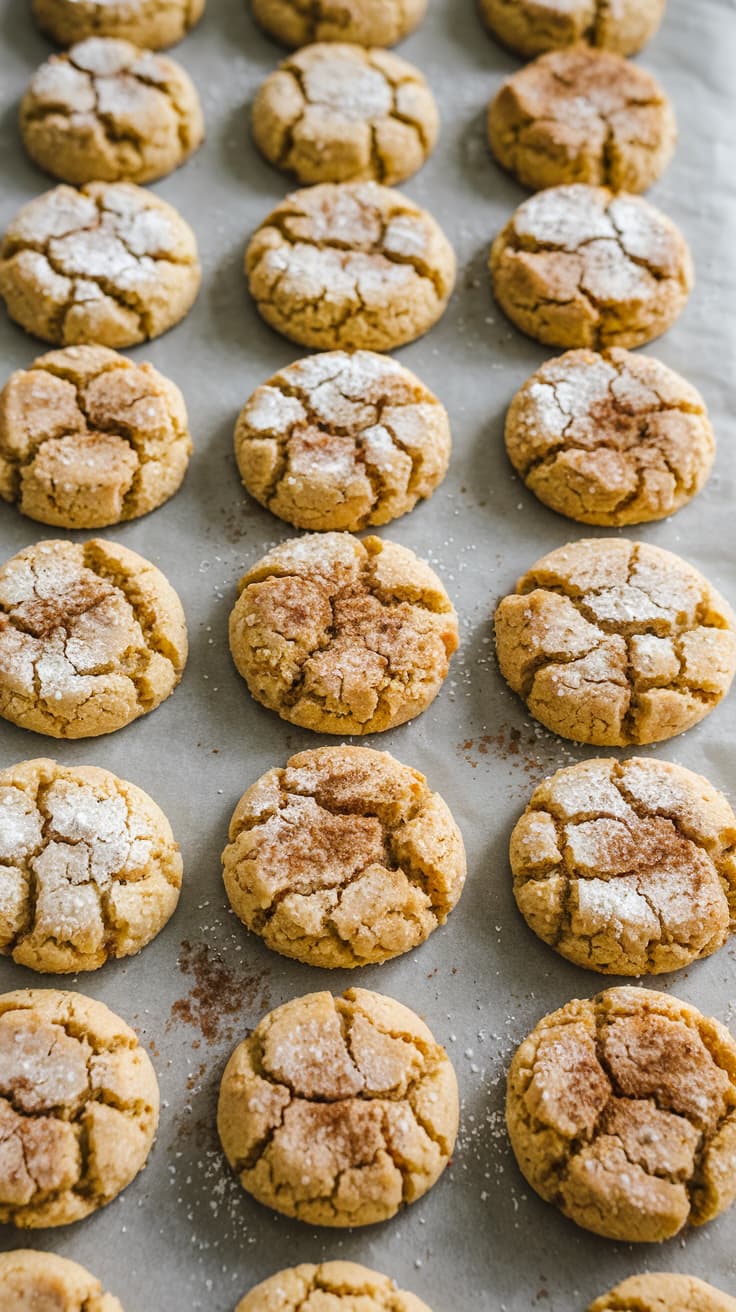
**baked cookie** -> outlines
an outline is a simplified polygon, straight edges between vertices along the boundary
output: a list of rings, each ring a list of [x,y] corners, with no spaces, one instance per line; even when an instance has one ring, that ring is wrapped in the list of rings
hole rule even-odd
[[[199,20],[204,12],[205,0],[123,0],[32,0],[32,12],[38,26],[50,39],[65,47],[94,36],[124,39],[143,47],[159,49],[179,42]]]
[[[299,1309],[329,1307],[330,1312],[374,1312],[429,1312],[427,1306],[413,1294],[398,1289],[389,1278],[352,1262],[330,1261],[317,1266],[305,1264],[279,1272],[252,1289],[239,1303],[235,1312],[284,1312],[295,1312]]]
[[[418,1016],[392,998],[361,989],[350,989],[340,998],[323,991],[297,998],[272,1011],[234,1051],[224,1071],[216,1120],[223,1148],[244,1189],[261,1203],[308,1224],[335,1227],[363,1226],[387,1220],[424,1195],[434,1185],[450,1160],[458,1129],[458,1095],[456,1077],[447,1054]]]
[[[562,769],[539,785],[511,835],[510,854],[516,902],[533,932],[575,964],[607,974],[637,976],[675,971],[720,949],[736,926],[736,817],[728,801],[703,778],[681,766],[650,758],[631,758],[622,762],[611,759],[590,760]]]
[[[507,1121],[512,1146],[522,1173],[535,1191],[584,1229],[621,1242],[659,1242],[677,1235],[686,1224],[700,1226],[728,1208],[736,1195],[736,1040],[717,1020],[706,1018],[688,1003],[648,989],[625,987],[608,990],[591,999],[575,1000],[543,1018],[515,1053],[508,1078]]]
[[[54,1253],[34,1250],[16,1250],[0,1254],[0,1312],[124,1312],[119,1300],[103,1290],[101,1283],[83,1267]]]
[[[625,55],[630,55],[642,48],[657,31],[665,11],[666,0],[586,0],[479,0],[481,12],[492,34],[502,43],[526,58],[554,49],[559,49],[581,41]]]
[[[139,48],[126,41],[94,36],[78,44],[66,53],[52,56],[34,75],[20,105],[20,125],[24,144],[33,161],[55,177],[72,184],[126,181],[143,184],[168,174],[184,162],[202,142],[205,132],[198,93],[187,72],[174,60]]]
[[[631,1277],[597,1299],[590,1306],[587,1312],[736,1312],[736,1299],[694,1277],[669,1273],[653,1273]]]
[[[97,528],[133,519],[158,507],[177,491],[186,472],[192,447],[185,404],[179,388],[148,364],[138,364],[104,347],[78,345],[38,357],[28,369],[14,372],[0,395],[0,495],[35,521],[70,529]]]
[[[601,354],[579,349],[543,363],[513,398],[506,420],[505,441],[510,460],[528,488],[549,508],[579,522],[612,527],[664,519],[677,511],[702,489],[711,472],[716,444],[704,400],[687,381],[654,358],[615,348]]]
[[[0,292],[11,318],[32,334],[56,345],[90,343],[112,347],[130,346],[167,331],[188,313],[199,291],[201,273],[194,234],[174,208],[148,191],[129,183],[93,183],[79,190],[61,184],[25,205],[8,226],[0,245]]]
[[[673,155],[677,134],[675,118],[671,103],[655,76],[619,55],[583,45],[550,52],[507,78],[488,108],[488,133],[490,146],[499,163],[532,190],[573,182],[604,185],[615,191],[642,192],[664,172]]]
[[[425,16],[428,0],[251,0],[254,18],[268,34],[287,46],[300,47],[312,42],[349,42],[367,46],[390,46],[401,40],[417,27]]]
[[[444,800],[430,789],[424,776],[382,752],[347,745],[309,750],[292,757],[284,768],[268,770],[240,799],[229,826],[229,844],[223,853],[224,885],[236,915],[272,949],[307,964],[325,968],[352,968],[388,960],[420,946],[456,906],[466,877],[466,861],[462,836]],[[734,914],[736,920],[736,868],[734,872]]]
[[[159,1090],[153,1067],[135,1032],[103,1004],[75,992],[30,989],[0,994],[0,1223],[25,1228],[43,1228],[74,1223],[112,1201],[144,1167],[155,1136],[159,1109]]]
[[[410,720],[430,706],[448,672],[450,658],[459,644],[457,615],[437,575],[409,549],[373,536],[360,540],[347,533],[312,534],[282,543],[267,554],[240,579],[239,596],[230,618],[230,648],[237,668],[256,700],[293,724],[324,734],[350,735],[381,732]]]
[[[312,183],[372,180],[391,185],[403,181],[421,168],[436,143],[440,123],[435,100],[422,74],[412,64],[382,49],[335,43],[320,43],[305,47],[286,59],[263,83],[253,106],[253,134],[259,149],[272,164],[295,175],[299,183]]]
[[[179,598],[162,573],[137,553],[112,542],[95,539],[82,543],[43,541],[23,549],[0,567],[0,716],[20,726],[57,738],[75,739],[101,735],[121,728],[154,709],[171,694],[181,678],[187,658],[186,622]]]
[[[182,860],[166,816],[145,792],[104,769],[81,766],[67,767],[48,759],[34,759],[0,770],[0,953],[11,957],[16,963],[41,972],[69,973],[100,968],[109,958],[121,958],[137,953],[158,934],[176,909],[182,881]]]
[[[693,270],[689,247],[673,222],[640,197],[582,184],[544,189],[522,203],[493,243],[489,267],[495,295],[503,311],[519,329],[542,343],[567,348],[638,347],[669,329],[684,308],[693,284]]]
[[[455,282],[455,257],[447,238],[432,217],[400,193],[372,182],[317,185],[288,195],[257,230],[246,250],[245,267],[250,289],[262,318],[273,328],[300,344],[321,349],[357,349],[390,350],[423,335],[442,316]]]
[[[611,538],[582,540],[557,549],[538,561],[517,583],[516,593],[505,597],[496,610],[495,625],[498,661],[502,674],[539,722],[563,737],[600,746],[623,746],[653,743],[675,736],[701,721],[728,692],[736,667],[736,619],[727,603],[698,571],[679,557],[653,545]]]
[[[388,356],[365,351],[348,352],[337,351],[315,354],[286,367],[255,391],[239,416],[235,431],[235,453],[244,486],[260,503],[294,527],[315,530],[358,530],[387,523],[413,509],[418,501],[430,497],[447,472],[451,448],[450,424],[446,409],[415,375]]]

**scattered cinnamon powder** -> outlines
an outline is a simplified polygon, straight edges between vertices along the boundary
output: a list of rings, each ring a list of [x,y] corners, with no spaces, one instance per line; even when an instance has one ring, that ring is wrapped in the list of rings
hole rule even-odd
[[[261,1014],[268,1009],[269,989],[265,972],[230,968],[215,949],[204,943],[191,943],[185,940],[181,945],[178,964],[182,973],[193,978],[189,992],[173,1003],[168,1028],[177,1023],[185,1023],[197,1030],[208,1045],[244,1038],[249,1030],[249,1019],[260,1019]]]

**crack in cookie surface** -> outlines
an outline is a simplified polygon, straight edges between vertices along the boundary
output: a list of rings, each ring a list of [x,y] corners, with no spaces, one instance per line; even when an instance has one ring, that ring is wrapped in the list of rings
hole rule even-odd
[[[32,11],[37,24],[57,45],[68,46],[92,37],[104,37],[126,40],[144,48],[159,49],[179,42],[203,15],[206,0],[32,0]]]
[[[26,1249],[17,1249],[0,1254],[0,1307],[5,1312],[30,1312],[34,1308],[55,1309],[65,1312],[123,1312],[122,1304],[113,1295],[104,1292],[100,1281],[79,1264],[50,1252]]]
[[[329,1261],[318,1265],[305,1264],[279,1272],[251,1290],[239,1303],[236,1312],[268,1312],[277,1297],[283,1312],[299,1312],[320,1304],[322,1295],[334,1312],[352,1312],[358,1305],[362,1312],[430,1312],[425,1304],[411,1293],[401,1290],[387,1277],[351,1262]]]
[[[271,35],[289,47],[301,47],[312,42],[350,42],[366,46],[391,46],[406,36],[423,20],[427,7],[427,0],[251,0],[255,20]]]
[[[608,0],[480,0],[481,11],[492,33],[504,44],[526,57],[532,57],[550,50],[559,49],[581,42],[625,55],[637,52],[657,31],[665,10],[666,0],[619,0],[615,5]]]
[[[631,1277],[594,1301],[587,1312],[736,1312],[736,1299],[706,1283],[692,1276],[669,1273],[651,1273]]]

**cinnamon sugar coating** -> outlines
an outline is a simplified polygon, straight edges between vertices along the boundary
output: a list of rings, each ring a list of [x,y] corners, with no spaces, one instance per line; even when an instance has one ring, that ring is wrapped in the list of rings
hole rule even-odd
[[[299,1308],[329,1309],[333,1312],[377,1312],[429,1312],[427,1306],[413,1294],[401,1290],[387,1277],[357,1264],[340,1260],[324,1262],[319,1265],[304,1264],[281,1271],[256,1286],[239,1303],[235,1312],[273,1312],[276,1306],[283,1312],[298,1312]]]
[[[424,18],[428,0],[252,0],[253,16],[266,32],[277,40],[290,47],[301,47],[311,42],[351,42],[366,46],[390,46],[406,37]]]
[[[122,1304],[113,1295],[104,1292],[99,1280],[77,1263],[50,1252],[19,1249],[0,1254],[0,1312],[123,1312]]]
[[[736,1312],[736,1299],[695,1277],[669,1273],[651,1273],[631,1277],[597,1299],[590,1306],[587,1312]]]

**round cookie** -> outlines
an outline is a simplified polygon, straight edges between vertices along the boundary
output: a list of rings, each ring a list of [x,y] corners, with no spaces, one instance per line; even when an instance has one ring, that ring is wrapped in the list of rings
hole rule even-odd
[[[381,49],[334,43],[320,43],[303,48],[282,62],[261,86],[253,106],[253,130],[256,144],[269,161],[306,184],[312,183],[372,180],[391,185],[405,180],[420,168],[434,148],[440,126],[435,100],[422,74],[412,64]]]
[[[579,349],[543,363],[513,398],[506,420],[505,441],[510,460],[528,488],[549,508],[579,522],[612,527],[663,519],[675,513],[702,489],[710,474],[715,452],[715,439],[703,398],[687,381],[654,358],[616,348],[601,354]]]
[[[145,792],[104,769],[81,766],[67,767],[48,759],[34,759],[0,770],[0,952],[19,964],[46,973],[73,973],[100,968],[107,960],[136,954],[159,933],[176,909],[182,881],[182,860],[166,816]]]
[[[94,539],[81,544],[58,540],[37,543],[16,554],[0,568],[0,716],[20,726],[57,738],[77,739],[101,735],[121,728],[154,709],[171,694],[181,678],[187,658],[186,622],[179,598],[162,573],[138,554],[113,542]]]
[[[205,0],[135,0],[32,0],[32,12],[37,25],[53,41],[62,46],[68,46],[94,36],[124,39],[145,48],[158,49],[178,43],[199,20],[204,12]]]
[[[585,1230],[625,1243],[659,1242],[676,1236],[686,1224],[700,1226],[729,1208],[736,1195],[736,1041],[722,1024],[701,1014],[690,1004],[648,989],[625,987],[608,990],[591,999],[575,1000],[543,1018],[515,1053],[508,1078],[507,1121],[512,1147],[523,1175],[534,1190]]]
[[[252,0],[252,10],[255,19],[266,32],[284,45],[296,48],[315,42],[349,42],[367,46],[390,46],[401,40],[417,27],[426,14],[428,0],[308,0]]]
[[[532,931],[574,964],[606,974],[638,976],[678,970],[722,947],[736,926],[736,816],[726,799],[702,777],[680,766],[652,758],[631,758],[622,762],[610,758],[585,761],[558,771],[537,788],[511,836],[510,855],[516,902]]]
[[[255,699],[291,723],[325,734],[351,735],[381,732],[412,719],[431,705],[449,669],[449,659],[458,646],[458,620],[452,604],[434,571],[405,547],[371,536],[360,540],[347,533],[313,534],[281,543],[240,578],[238,599],[230,616],[230,646],[235,664]]]
[[[353,988],[338,998],[324,991],[297,998],[272,1011],[234,1051],[224,1071],[216,1119],[223,1149],[243,1188],[261,1203],[308,1224],[335,1227],[361,1226],[385,1221],[424,1195],[435,1184],[450,1160],[458,1129],[458,1089],[452,1063],[424,1024],[413,1012],[388,996]]]
[[[64,54],[54,55],[35,73],[20,105],[21,134],[28,154],[42,169],[70,184],[127,181],[141,184],[162,177],[181,165],[205,138],[202,111],[197,91],[187,72],[177,62],[120,40],[95,36],[80,43]]]
[[[466,861],[462,836],[444,800],[430,789],[424,776],[382,752],[344,745],[305,751],[289,759],[285,768],[268,770],[241,798],[232,817],[223,862],[225,888],[236,915],[272,949],[307,964],[325,968],[352,968],[385,961],[420,946],[456,906],[466,877]]]
[[[73,529],[97,528],[133,519],[158,507],[177,491],[185,475],[192,446],[184,400],[177,386],[148,364],[138,364],[104,347],[79,346],[51,352],[36,359],[29,369],[14,372],[0,395],[0,496],[37,522]]]
[[[736,1299],[694,1277],[669,1273],[650,1273],[629,1278],[593,1302],[587,1312],[736,1312]]]
[[[159,1092],[154,1070],[134,1031],[101,1003],[74,992],[29,989],[0,994],[0,1223],[25,1228],[43,1228],[68,1224],[84,1218],[114,1199],[143,1169],[152,1146],[158,1122]]]
[[[653,743],[675,736],[701,721],[728,692],[736,667],[736,619],[727,603],[698,571],[679,557],[653,545],[611,538],[582,540],[557,549],[538,561],[517,583],[516,593],[504,597],[495,613],[497,654],[501,673],[538,721],[562,737],[603,747]]]
[[[450,423],[445,408],[415,375],[388,356],[366,351],[348,352],[337,351],[315,354],[286,367],[255,391],[239,416],[235,431],[235,453],[244,486],[260,503],[294,527],[315,530],[358,530],[387,523],[413,509],[418,501],[430,497],[447,472],[451,449]]]
[[[9,224],[0,245],[0,292],[10,317],[31,333],[55,345],[89,343],[111,347],[130,346],[167,331],[188,313],[199,291],[201,273],[194,234],[174,208],[145,189],[126,183],[92,183],[78,190],[62,184],[26,204]]]
[[[672,104],[654,75],[618,55],[582,45],[548,53],[506,79],[488,109],[488,132],[490,147],[500,164],[533,190],[569,183],[604,185],[615,191],[643,192],[662,174],[673,155],[677,134]]]
[[[372,182],[318,185],[289,194],[256,231],[248,246],[244,263],[250,289],[260,314],[270,326],[299,344],[328,350],[336,348],[390,350],[423,335],[442,316],[455,282],[455,258],[452,248],[433,217],[398,192]]]
[[[666,0],[618,0],[615,4],[607,0],[479,0],[481,13],[491,32],[500,42],[521,55],[528,58],[553,49],[560,49],[580,41],[629,56],[642,48],[657,31],[665,11]]]
[[[357,1264],[340,1260],[324,1262],[318,1266],[307,1264],[281,1271],[253,1288],[238,1304],[234,1312],[276,1312],[298,1312],[299,1308],[328,1308],[333,1312],[387,1312],[429,1312],[427,1306],[413,1294],[397,1289],[395,1283],[387,1277]]]
[[[692,260],[686,241],[672,221],[640,197],[582,184],[544,189],[522,203],[491,246],[490,269],[495,297],[505,314],[523,332],[545,344],[567,348],[635,347],[656,338],[670,328],[684,308],[693,284]]]
[[[104,1291],[100,1282],[79,1264],[50,1252],[31,1250],[16,1250],[0,1253],[0,1312],[109,1312],[124,1312],[118,1299]]]

